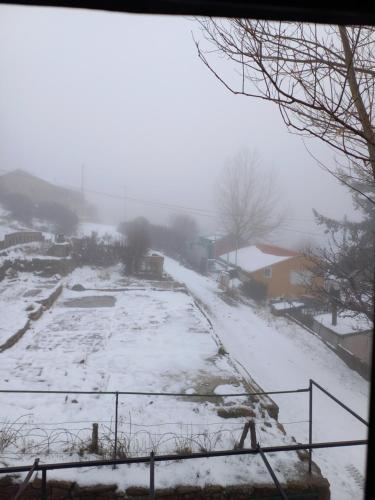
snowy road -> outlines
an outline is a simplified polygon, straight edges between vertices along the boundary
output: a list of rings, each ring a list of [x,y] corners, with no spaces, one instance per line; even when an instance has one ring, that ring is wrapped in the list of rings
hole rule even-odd
[[[261,309],[257,310],[241,304],[234,306],[229,305],[220,298],[216,282],[185,268],[172,259],[165,258],[165,269],[175,279],[186,284],[194,296],[206,306],[216,332],[231,356],[238,361],[261,386],[265,390],[291,389],[308,387],[310,378],[315,380],[367,420],[368,416],[368,400],[369,384],[335,355],[324,343],[303,329],[282,318],[276,318]],[[358,447],[329,449],[315,451],[313,457],[330,483],[332,500],[350,500],[363,498],[363,479],[365,472],[365,447]],[[325,441],[365,439],[367,435],[366,427],[321,393],[314,392],[313,433],[313,441]],[[275,400],[280,408],[279,420],[284,424],[288,432],[300,442],[308,442],[308,395],[304,393],[279,396]]]

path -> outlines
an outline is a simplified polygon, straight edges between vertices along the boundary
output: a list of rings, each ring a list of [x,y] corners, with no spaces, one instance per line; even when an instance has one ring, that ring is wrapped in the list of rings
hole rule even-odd
[[[303,329],[282,318],[277,318],[260,308],[258,310],[242,304],[231,306],[222,300],[215,281],[183,267],[175,261],[165,257],[165,270],[175,279],[186,284],[195,297],[201,301],[207,309],[217,334],[232,357],[238,361],[264,390],[294,389],[308,387],[310,377],[314,379],[364,418],[368,419],[368,404],[369,384],[362,377],[352,370],[321,341]],[[314,459],[321,468],[323,475],[330,481],[332,500],[356,500],[363,497],[363,481],[366,452],[365,447],[357,447],[320,450],[314,452]],[[324,395],[318,393],[314,396],[313,441],[325,441],[365,439],[367,434],[365,426],[351,416]],[[308,442],[308,395],[304,393],[300,395],[285,395],[274,398],[280,408],[279,420],[284,424],[288,432],[300,442]]]

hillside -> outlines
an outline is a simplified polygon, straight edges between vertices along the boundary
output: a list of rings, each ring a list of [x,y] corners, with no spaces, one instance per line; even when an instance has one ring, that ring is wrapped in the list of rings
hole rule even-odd
[[[220,298],[220,292],[216,282],[185,268],[170,258],[166,258],[165,268],[174,278],[184,283],[208,310],[216,332],[231,356],[240,363],[265,390],[282,390],[308,387],[310,378],[314,379],[364,418],[368,419],[369,384],[341,360],[319,339],[296,325],[284,319],[271,316],[269,312],[263,309],[257,309],[238,303],[230,306]],[[361,498],[365,468],[366,449],[358,446],[345,450],[339,448],[315,451],[313,455],[324,475],[331,482],[332,500],[351,500]],[[314,397],[313,432],[313,441],[323,441],[365,439],[367,435],[367,428],[322,394],[317,393]],[[291,394],[274,397],[280,409],[280,420],[290,434],[294,435],[299,442],[308,442],[308,396]]]

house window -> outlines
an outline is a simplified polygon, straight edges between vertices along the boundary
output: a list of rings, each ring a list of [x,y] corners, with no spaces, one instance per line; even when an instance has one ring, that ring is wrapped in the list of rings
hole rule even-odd
[[[310,271],[305,270],[303,271],[291,271],[289,277],[290,283],[293,285],[302,286],[306,286],[311,285],[312,281],[313,273]]]
[[[270,267],[266,267],[264,270],[264,277],[268,279],[270,279],[272,276],[272,268]]]

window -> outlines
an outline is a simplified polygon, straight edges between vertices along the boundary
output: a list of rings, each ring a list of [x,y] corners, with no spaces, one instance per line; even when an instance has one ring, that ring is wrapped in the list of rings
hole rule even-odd
[[[293,285],[302,286],[306,286],[311,284],[312,280],[312,272],[308,271],[291,271],[290,274],[289,279],[291,284]]]
[[[264,277],[268,279],[270,279],[272,276],[272,268],[270,267],[266,267],[264,270]]]

